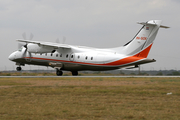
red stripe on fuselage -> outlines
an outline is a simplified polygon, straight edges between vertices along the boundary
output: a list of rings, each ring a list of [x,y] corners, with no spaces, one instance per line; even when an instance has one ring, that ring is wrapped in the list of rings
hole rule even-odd
[[[102,66],[118,66],[131,63],[137,61],[142,60],[140,59],[145,59],[143,58],[142,58],[134,56],[129,56],[131,57],[124,58],[113,62],[107,63],[98,64],[94,63],[79,62],[73,61],[69,61],[63,60],[51,59],[43,58],[33,57],[29,58],[31,57],[26,57],[24,58],[35,59],[41,60],[52,61],[56,62],[69,63],[73,63],[85,65],[89,65]]]

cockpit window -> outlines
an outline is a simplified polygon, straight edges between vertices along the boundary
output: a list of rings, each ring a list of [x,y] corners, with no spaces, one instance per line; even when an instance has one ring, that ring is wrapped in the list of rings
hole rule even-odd
[[[18,52],[19,50],[21,52],[23,48],[24,47],[19,48]]]

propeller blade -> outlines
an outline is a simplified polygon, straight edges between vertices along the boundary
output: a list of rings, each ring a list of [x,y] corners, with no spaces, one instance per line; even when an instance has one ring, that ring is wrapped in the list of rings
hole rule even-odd
[[[22,35],[23,39],[26,40],[26,34],[25,31]],[[32,40],[34,36],[31,32],[29,39],[30,40]]]
[[[66,37],[63,36],[63,40],[62,44],[64,44],[66,40]]]
[[[32,40],[34,36],[31,32],[29,40]]]
[[[22,35],[23,39],[26,40],[26,34],[25,31]]]
[[[21,49],[24,50],[22,54],[22,58],[24,58],[25,57],[27,53],[27,49],[29,49],[27,47],[28,43],[24,44],[19,43],[18,46],[19,50],[22,46],[26,49]],[[22,35],[24,40],[26,40],[26,34],[25,31]],[[31,32],[29,39],[30,40],[32,40],[34,36]],[[31,57],[31,53],[29,52],[28,52],[30,57]]]
[[[22,55],[22,58],[24,58],[26,54],[27,50],[27,45],[24,45],[25,49]],[[26,47],[25,48],[25,46],[26,46]]]
[[[26,49],[27,51],[27,44],[24,45],[24,46]]]
[[[23,46],[25,45],[21,43],[18,43],[18,49],[19,49]]]
[[[56,43],[60,43],[59,38],[57,38],[56,41]]]

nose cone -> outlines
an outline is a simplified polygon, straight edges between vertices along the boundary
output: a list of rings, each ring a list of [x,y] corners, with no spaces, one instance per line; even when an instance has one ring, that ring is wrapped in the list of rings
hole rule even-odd
[[[8,59],[12,61],[15,59],[15,53],[13,53],[9,55]]]

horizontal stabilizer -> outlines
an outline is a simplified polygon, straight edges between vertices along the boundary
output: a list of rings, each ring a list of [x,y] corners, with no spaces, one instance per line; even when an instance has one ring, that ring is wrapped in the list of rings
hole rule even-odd
[[[151,63],[152,62],[156,62],[156,60],[154,59],[145,59],[136,63],[137,65],[142,64]]]
[[[152,23],[144,22],[137,22],[138,24],[145,25],[149,25],[147,24],[152,25],[156,25],[156,23],[150,22]]]
[[[138,24],[147,25],[158,25],[156,23],[151,21],[152,22],[137,22]],[[160,28],[169,28],[171,27],[160,25]]]
[[[171,27],[160,25],[161,28],[169,28]]]

